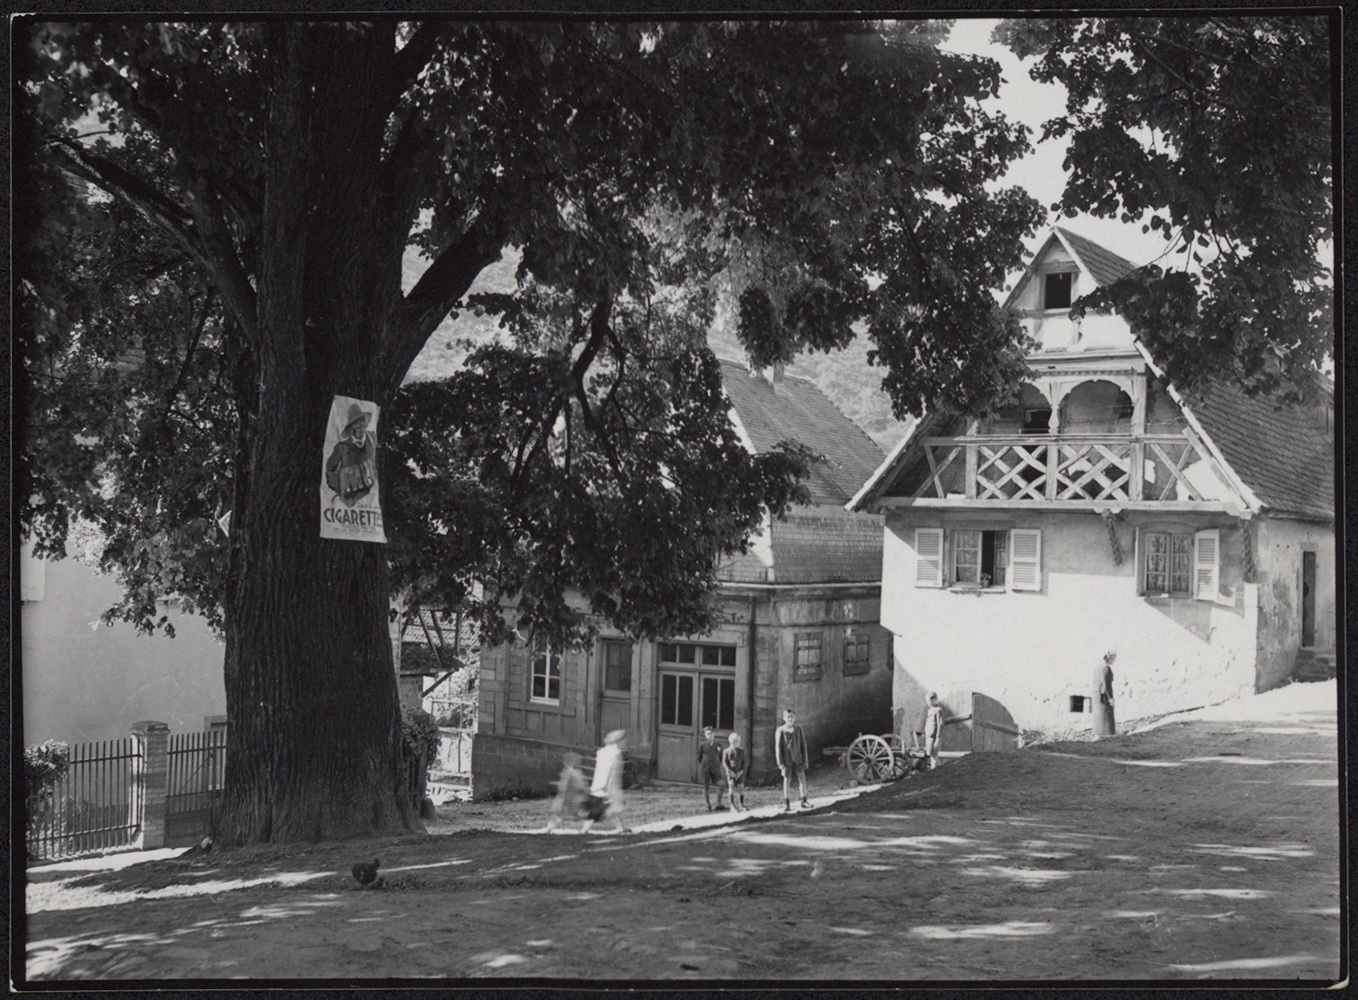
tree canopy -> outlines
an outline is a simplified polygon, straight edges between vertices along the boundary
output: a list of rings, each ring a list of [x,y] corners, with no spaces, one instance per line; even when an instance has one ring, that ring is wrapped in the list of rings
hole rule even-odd
[[[1066,86],[1067,113],[1046,123],[1043,137],[1069,138],[1068,181],[1056,210],[1144,222],[1172,242],[1171,261],[1144,267],[1086,300],[1085,306],[1119,310],[1177,385],[1191,390],[1209,378],[1225,378],[1251,392],[1281,390],[1288,398],[1306,398],[1315,387],[1315,376],[1333,349],[1332,287],[1321,253],[1334,237],[1332,191],[1332,48],[1337,37],[1330,17],[1272,11],[1266,15],[1032,19],[1002,22],[995,36],[1021,57],[1036,57],[1032,78]]]
[[[1037,221],[1034,204],[1014,191],[990,197],[982,188],[1028,147],[1021,131],[977,107],[1000,84],[994,63],[939,53],[937,23],[560,24],[464,22],[329,26],[382,53],[371,80],[355,80],[314,52],[305,70],[331,87],[365,87],[381,95],[362,149],[346,126],[317,111],[309,146],[288,155],[324,159],[325,192],[292,191],[297,200],[316,199],[303,235],[271,230],[266,135],[271,96],[289,84],[278,64],[293,31],[258,24],[33,24],[27,41],[30,178],[47,213],[27,233],[30,412],[30,518],[48,552],[57,550],[73,510],[98,522],[109,538],[103,561],[131,585],[121,613],[147,624],[157,595],[180,593],[219,625],[226,562],[215,521],[238,506],[231,469],[257,409],[259,286],[273,240],[306,240],[306,266],[294,277],[307,303],[358,295],[376,304],[381,394],[392,394],[418,348],[503,245],[523,247],[519,291],[477,302],[520,332],[520,350],[485,353],[460,381],[524,404],[521,381],[557,367],[522,419],[551,432],[557,415],[573,416],[574,441],[606,446],[610,424],[627,421],[612,385],[663,378],[654,366],[698,348],[718,294],[738,302],[741,338],[756,365],[845,344],[865,321],[901,415],[945,395],[966,406],[1018,371],[1013,328],[994,314],[990,292],[1022,251],[1017,239]],[[343,276],[327,247],[336,228],[353,223],[386,251],[380,270]],[[360,221],[344,179],[355,156],[369,163],[385,211]],[[392,412],[404,431],[437,419],[470,430],[420,386]],[[405,524],[397,502],[398,551],[435,552],[424,515]],[[487,542],[456,517],[441,529],[480,539],[458,555],[458,568],[486,569]],[[434,261],[413,288],[401,294],[398,266],[408,246]],[[705,441],[725,418],[719,391],[684,383],[705,400]],[[713,527],[723,542],[704,562],[739,543]],[[427,559],[406,581],[434,573]],[[447,387],[461,407],[468,389]],[[302,321],[313,332],[331,320]]]
[[[19,22],[14,33],[22,156],[17,184],[35,208],[17,227],[16,295],[30,392],[22,426],[21,516],[43,553],[60,553],[73,517],[92,519],[109,539],[102,558],[129,589],[119,615],[152,627],[158,598],[175,595],[219,624],[226,637],[227,798],[218,821],[223,841],[309,839],[418,824],[401,787],[398,716],[387,617],[392,591],[410,587],[424,600],[459,596],[473,577],[486,583],[485,624],[494,628],[500,597],[518,600],[517,625],[568,639],[588,626],[562,599],[575,587],[599,613],[640,634],[690,630],[710,621],[715,564],[796,499],[808,456],[795,450],[752,456],[739,449],[703,332],[719,295],[738,304],[740,339],[755,364],[840,345],[865,325],[899,414],[941,399],[976,409],[1023,372],[1019,325],[996,311],[993,296],[1039,218],[1033,200],[993,184],[1027,147],[1026,131],[979,106],[1001,83],[995,62],[940,52],[937,22],[759,21],[646,23],[380,19],[356,22]],[[383,407],[381,473],[390,546],[320,539],[316,498],[322,433],[334,395],[370,400]],[[510,335],[444,383],[399,388],[416,353],[455,307],[492,312]],[[515,290],[463,302],[476,276],[512,245],[521,254]],[[431,262],[411,287],[402,286],[403,261],[415,249]]]

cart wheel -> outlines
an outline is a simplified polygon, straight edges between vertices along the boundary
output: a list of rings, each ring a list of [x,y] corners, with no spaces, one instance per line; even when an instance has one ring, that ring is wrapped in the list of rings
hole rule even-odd
[[[889,744],[879,736],[871,735],[860,735],[850,746],[845,756],[845,765],[851,776],[860,782],[866,784],[892,779],[895,769],[895,756]]]
[[[892,751],[893,757],[892,768],[889,780],[899,780],[909,775],[911,768],[911,760],[909,751],[901,737],[895,734],[890,734],[883,737]]]

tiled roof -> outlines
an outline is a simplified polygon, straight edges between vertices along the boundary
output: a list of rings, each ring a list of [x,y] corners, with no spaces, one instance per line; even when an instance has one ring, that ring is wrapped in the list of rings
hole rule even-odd
[[[1060,233],[1099,286],[1109,285],[1138,266],[1126,259],[1081,236],[1061,227],[1054,227],[1055,231]]]
[[[884,458],[880,447],[809,380],[785,375],[778,384],[749,373],[744,363],[721,359],[724,388],[756,453],[766,453],[783,440],[798,442],[827,459],[813,466],[807,484],[812,504],[791,510],[784,519],[771,522],[767,540],[773,564],[771,573],[754,551],[725,560],[719,572],[720,579],[734,583],[800,584],[880,581],[884,521],[879,514],[849,514],[841,508]]]
[[[724,388],[756,452],[766,453],[782,440],[796,441],[828,459],[812,467],[807,484],[813,503],[841,505],[848,501],[883,459],[883,453],[876,443],[838,408],[817,386],[805,379],[787,375],[776,385],[760,376],[750,374],[742,362],[721,359]]]
[[[1188,407],[1236,474],[1269,511],[1307,517],[1333,518],[1335,509],[1334,442],[1323,430],[1323,417],[1317,408],[1280,408],[1271,397],[1248,397],[1231,385],[1215,383],[1207,388],[1201,400],[1188,402]]]
[[[773,565],[771,577],[754,552],[729,558],[719,569],[720,580],[736,583],[812,584],[819,583],[880,582],[882,569],[883,516],[870,514],[849,514],[835,507],[796,507],[782,520],[773,521],[769,531]]]

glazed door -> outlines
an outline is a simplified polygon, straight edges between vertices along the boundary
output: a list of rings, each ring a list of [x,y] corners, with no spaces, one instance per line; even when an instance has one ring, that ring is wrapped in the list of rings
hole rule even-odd
[[[661,780],[692,781],[696,779],[696,745],[700,737],[696,711],[697,673],[662,669],[659,674],[659,703],[657,746],[657,778]]]
[[[616,640],[605,640],[602,645],[602,675],[601,679],[597,742],[601,745],[605,734],[616,729],[630,730],[633,664],[633,648],[630,643]]]

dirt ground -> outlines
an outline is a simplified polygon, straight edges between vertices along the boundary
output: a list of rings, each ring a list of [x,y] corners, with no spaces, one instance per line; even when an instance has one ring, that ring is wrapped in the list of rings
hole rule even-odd
[[[1074,741],[960,758],[926,774],[857,795],[833,766],[814,772],[813,810],[782,816],[780,790],[754,790],[751,814],[705,813],[700,790],[641,791],[630,797],[634,834],[542,834],[546,801],[449,804],[425,836],[178,856],[178,851],[127,854],[31,868],[26,892],[27,979],[37,981],[289,979],[355,983],[373,980],[636,981],[646,980],[923,982],[1212,980],[1333,983],[1348,971],[1340,968],[1339,781],[1335,683],[1296,685],[1096,742]],[[381,857],[382,888],[361,888],[348,872],[353,862]]]

